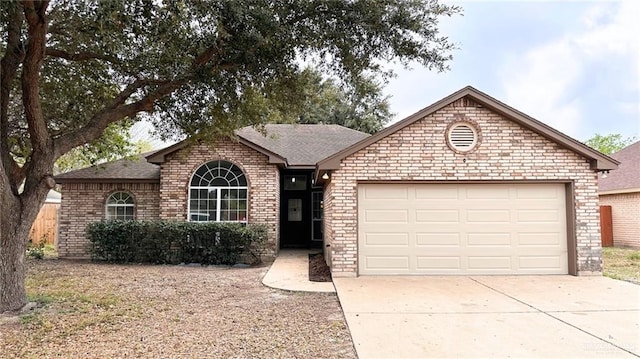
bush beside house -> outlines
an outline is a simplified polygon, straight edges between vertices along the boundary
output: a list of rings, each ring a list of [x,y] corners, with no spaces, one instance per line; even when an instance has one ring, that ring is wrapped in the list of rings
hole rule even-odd
[[[168,264],[187,263],[214,264],[233,264],[241,262],[255,263],[260,261],[260,256],[263,250],[267,235],[266,225],[211,222],[204,223],[167,221],[136,221],[114,220],[89,223],[87,227],[87,237],[91,243],[90,248],[92,259],[118,263],[145,263]]]

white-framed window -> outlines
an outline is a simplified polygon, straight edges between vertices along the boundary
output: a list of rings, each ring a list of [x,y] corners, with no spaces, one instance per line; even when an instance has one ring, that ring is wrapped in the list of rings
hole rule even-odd
[[[134,220],[135,202],[133,197],[130,193],[126,192],[114,192],[107,198],[106,203],[106,220]]]
[[[188,221],[247,222],[248,194],[247,180],[242,170],[231,162],[220,160],[207,162],[196,170],[190,182],[189,192]]]

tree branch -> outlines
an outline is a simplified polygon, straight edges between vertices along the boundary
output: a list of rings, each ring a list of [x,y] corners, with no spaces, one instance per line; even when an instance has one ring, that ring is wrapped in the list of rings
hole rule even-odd
[[[188,83],[190,78],[186,77],[179,79],[169,80],[137,79],[120,92],[104,109],[92,117],[85,126],[54,139],[54,155],[56,159],[65,153],[74,148],[99,138],[106,127],[110,124],[121,120],[127,117],[133,117],[140,112],[148,112],[152,111],[156,101]],[[196,57],[191,67],[194,73],[197,68],[207,65],[215,58],[219,56],[218,46],[208,48]],[[126,103],[138,90],[155,85],[155,89],[151,90],[139,100],[131,103]],[[219,62],[215,67],[229,70],[235,68],[234,64]]]
[[[124,104],[136,91],[146,86],[153,85],[163,85],[170,82],[169,80],[163,80],[141,79],[137,79],[131,84],[130,84],[119,94],[114,99],[106,108],[115,108],[119,106]]]
[[[194,67],[197,67],[202,66],[206,64],[213,59],[214,56],[218,55],[218,47],[216,46],[217,47],[212,47],[207,49],[194,60]]]
[[[0,63],[0,159],[3,165],[3,170],[6,172],[12,191],[17,194],[19,184],[23,178],[23,174],[20,167],[15,161],[10,152],[9,137],[10,132],[9,127],[9,105],[12,86],[17,74],[17,70],[24,57],[24,53],[21,41],[21,30],[23,22],[22,11],[20,2],[12,2],[13,8],[9,10],[9,17],[7,25],[7,42],[5,54]]]
[[[31,154],[22,167],[25,182],[22,196],[25,201],[30,201],[45,190],[42,174],[46,174],[51,171],[53,164],[52,158],[53,154],[53,142],[49,134],[42,110],[40,95],[40,72],[44,57],[46,41],[46,11],[49,1],[26,1],[22,2],[27,26],[27,50],[23,60],[21,81],[24,112],[28,127],[30,144],[32,149]]]
[[[28,44],[27,51],[24,58],[22,75],[21,79],[23,104],[33,151],[33,155],[37,156],[47,151],[47,143],[50,139],[42,110],[40,98],[39,94],[40,90],[39,82],[40,72],[44,57],[46,38],[46,22],[44,14],[48,1],[23,1],[25,17],[28,25]]]
[[[116,57],[108,55],[91,52],[86,51],[77,53],[71,53],[61,50],[53,48],[46,48],[46,55],[48,56],[65,59],[71,61],[103,60],[110,62],[114,64],[121,64],[121,61]]]
[[[187,79],[171,80],[162,81],[152,80],[137,80],[126,88],[107,106],[103,110],[92,117],[89,121],[88,125],[66,134],[58,138],[54,139],[54,156],[57,158],[74,148],[99,138],[106,127],[110,124],[121,120],[127,117],[133,117],[140,112],[148,112],[152,111],[156,101],[161,98],[171,93],[187,83]],[[137,101],[129,104],[125,104],[126,101],[133,93],[142,88],[151,85],[159,85],[155,89]]]

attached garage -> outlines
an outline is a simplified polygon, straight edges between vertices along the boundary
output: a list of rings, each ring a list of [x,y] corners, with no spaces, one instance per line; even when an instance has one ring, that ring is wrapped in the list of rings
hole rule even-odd
[[[472,274],[568,274],[567,237],[567,222],[564,183],[506,184],[475,184],[362,184],[358,186],[358,235],[359,275]]]
[[[316,184],[324,185],[324,249],[334,277],[369,275],[517,275],[543,274],[600,275],[602,270],[597,189],[598,172],[617,169],[616,161],[540,122],[471,87],[467,87],[319,162],[316,167]]]

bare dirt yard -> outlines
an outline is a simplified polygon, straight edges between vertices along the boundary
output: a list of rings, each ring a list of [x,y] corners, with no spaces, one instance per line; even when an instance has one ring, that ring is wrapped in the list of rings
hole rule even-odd
[[[119,265],[49,259],[28,261],[27,287],[30,300],[39,303],[39,307],[18,317],[0,317],[0,357],[7,358],[308,358],[356,358],[355,351],[336,295],[291,293],[263,287],[260,280],[269,267],[244,268],[181,266]]]

